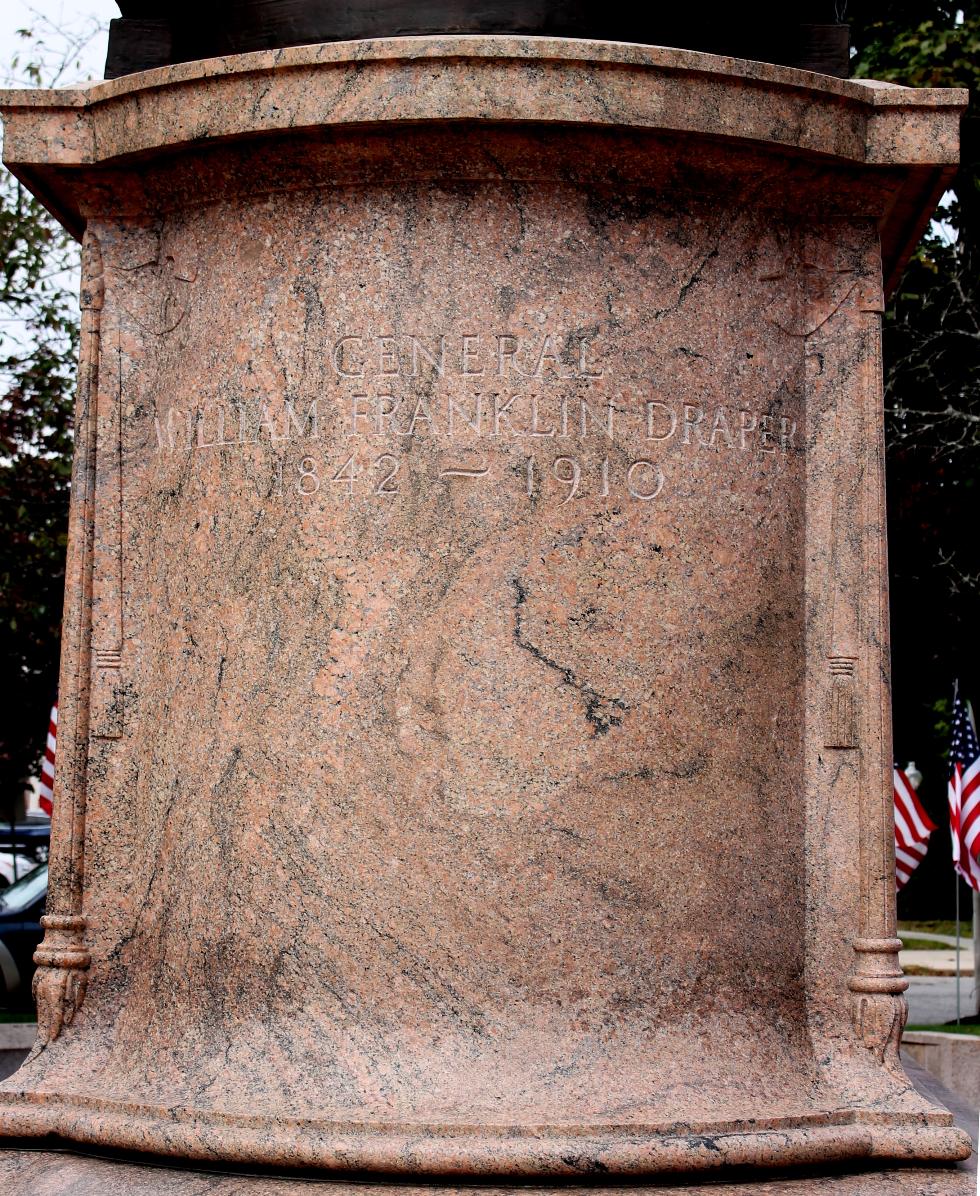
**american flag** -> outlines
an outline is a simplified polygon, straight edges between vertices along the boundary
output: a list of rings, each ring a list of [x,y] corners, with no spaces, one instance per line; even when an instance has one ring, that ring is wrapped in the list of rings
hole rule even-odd
[[[950,776],[948,788],[954,868],[972,888],[980,891],[980,747],[969,707],[961,698],[957,689],[954,698],[950,755]]]
[[[896,766],[894,770],[894,802],[896,889],[901,890],[926,854],[930,835],[936,828],[926,813],[907,774]]]
[[[58,704],[56,700],[50,714],[46,746],[42,764],[39,791],[39,804],[44,812],[50,817],[53,809],[53,790],[55,767],[58,713]]]

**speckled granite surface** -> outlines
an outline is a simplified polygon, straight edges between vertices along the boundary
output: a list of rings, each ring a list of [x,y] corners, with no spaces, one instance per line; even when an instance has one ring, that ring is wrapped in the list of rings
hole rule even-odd
[[[71,92],[7,96],[5,156],[84,235],[83,330],[50,906],[39,971],[39,1052],[0,1091],[0,1132],[198,1160],[418,1176],[567,1179],[962,1157],[965,1137],[908,1083],[896,1053],[904,1011],[894,926],[880,376],[881,245],[900,251],[954,156],[958,94],[877,88],[675,51],[507,38],[434,39],[301,49],[173,69]]]
[[[637,1196],[646,1190],[652,1196],[802,1196],[975,1196],[977,1160],[975,1150],[968,1160],[952,1166],[936,1167],[923,1166],[845,1173],[807,1174],[793,1178],[756,1176],[731,1183],[716,1180],[709,1183],[661,1184],[651,1187],[482,1187],[387,1185],[372,1183],[329,1183],[325,1180],[221,1174],[114,1160],[59,1153],[0,1149],[0,1191],[5,1196],[424,1196],[512,1196],[522,1192],[530,1196],[584,1196],[588,1193],[606,1193],[610,1196]],[[976,1113],[910,1060],[905,1065],[918,1090],[929,1099],[952,1109],[957,1125],[972,1137],[975,1149],[978,1129]]]
[[[313,1180],[217,1175],[62,1155],[0,1151],[0,1182],[4,1196],[440,1196],[513,1196],[518,1192],[531,1196],[582,1196],[597,1192],[613,1196],[634,1196],[645,1191],[651,1196],[975,1196],[977,1175],[946,1168],[910,1167],[856,1174],[832,1174],[748,1180],[741,1183],[715,1182],[648,1187],[564,1187],[558,1188],[456,1187],[331,1183]]]

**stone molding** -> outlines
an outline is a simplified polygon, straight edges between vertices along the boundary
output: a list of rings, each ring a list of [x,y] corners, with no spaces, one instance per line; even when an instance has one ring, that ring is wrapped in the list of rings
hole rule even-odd
[[[913,248],[957,161],[959,116],[968,101],[965,90],[904,88],[874,81],[843,80],[800,70],[676,49],[556,38],[474,35],[393,38],[295,47],[181,64],[71,89],[10,91],[0,94],[5,129],[4,160],[78,237],[85,225],[69,186],[52,176],[53,169],[120,162],[132,155],[173,151],[183,146],[329,125],[334,128],[396,122],[470,121],[585,125],[731,139],[848,163],[909,168],[881,224],[886,291],[896,284],[899,267]]]

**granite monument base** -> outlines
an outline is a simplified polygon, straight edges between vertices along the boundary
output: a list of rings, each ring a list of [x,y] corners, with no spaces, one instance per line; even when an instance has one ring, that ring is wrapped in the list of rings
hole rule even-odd
[[[348,1183],[274,1177],[220,1174],[46,1152],[8,1150],[0,1151],[0,1190],[6,1196],[516,1196],[583,1196],[600,1193],[610,1196],[762,1196],[976,1196],[976,1173],[965,1168],[917,1167],[762,1178],[745,1176],[734,1182],[688,1183],[665,1183],[649,1188],[610,1186],[518,1187],[385,1185],[369,1182]]]
[[[0,1193],[4,1196],[518,1196],[602,1196],[760,1196],[974,1196],[977,1186],[978,1112],[910,1058],[903,1057],[903,1063],[918,1091],[933,1104],[950,1109],[956,1125],[973,1140],[974,1151],[969,1158],[954,1165],[831,1171],[795,1175],[745,1174],[729,1183],[723,1181],[675,1183],[668,1180],[653,1187],[604,1185],[601,1176],[590,1177],[589,1186],[546,1187],[419,1185],[395,1185],[366,1181],[354,1183],[271,1175],[229,1174],[168,1166],[167,1162],[84,1156],[65,1149],[42,1151],[29,1147],[0,1149]]]
[[[188,1163],[379,1175],[407,1182],[723,1179],[734,1170],[953,1163],[970,1149],[948,1113],[914,1091],[897,1055],[905,1008],[895,933],[880,334],[885,295],[952,170],[963,93],[893,88],[657,47],[513,37],[428,38],[311,46],[176,66],[69,91],[4,96],[6,162],[83,238],[82,345],[49,904],[37,978],[39,1040],[29,1062],[0,1087],[0,1135],[163,1156]]]

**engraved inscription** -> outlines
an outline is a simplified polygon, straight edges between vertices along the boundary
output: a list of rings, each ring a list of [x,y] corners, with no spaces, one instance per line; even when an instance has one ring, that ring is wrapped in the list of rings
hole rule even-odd
[[[152,444],[158,457],[215,452],[224,469],[233,455],[269,451],[271,476],[255,480],[259,497],[282,495],[397,498],[409,473],[415,483],[445,486],[510,484],[514,476],[527,499],[555,494],[562,506],[584,497],[647,503],[671,492],[671,473],[685,457],[707,453],[760,460],[786,458],[801,451],[796,422],[780,399],[763,408],[732,401],[690,402],[662,390],[655,382],[618,383],[598,341],[549,331],[534,336],[505,332],[490,335],[474,332],[437,336],[348,334],[332,341],[327,356],[328,385],[320,394],[305,396],[244,393],[160,409],[153,416]],[[431,446],[428,454],[412,451],[422,442]]]
[[[553,333],[530,337],[509,333],[483,334],[473,333],[424,337],[413,335],[345,335],[334,342],[330,354],[333,371],[339,378],[360,379],[372,375],[387,377],[417,377],[427,372],[439,377],[556,378],[561,380],[602,378],[604,371],[594,363],[591,342],[586,337]]]
[[[480,478],[488,475],[489,471],[489,466],[484,466],[480,468],[457,467],[442,469],[439,473],[439,478],[458,477]]]
[[[478,438],[569,441],[597,432],[612,441],[625,437],[660,444],[670,443],[764,455],[786,454],[798,450],[796,421],[785,415],[731,406],[706,407],[625,393],[598,408],[587,400],[529,394],[474,393],[467,402],[448,395],[439,406],[420,397],[395,420],[403,402],[390,395],[352,394],[346,406],[347,433],[352,440],[387,435],[404,442],[420,434],[447,440]],[[171,405],[153,419],[156,450],[159,454],[320,439],[320,413],[325,400],[314,399],[302,404],[287,400],[276,415],[268,400],[252,400],[229,404],[214,402],[192,410]]]

